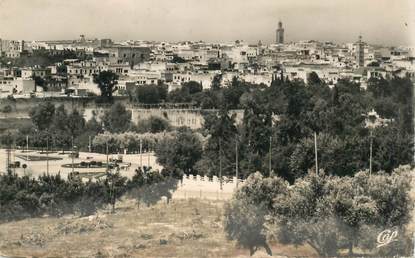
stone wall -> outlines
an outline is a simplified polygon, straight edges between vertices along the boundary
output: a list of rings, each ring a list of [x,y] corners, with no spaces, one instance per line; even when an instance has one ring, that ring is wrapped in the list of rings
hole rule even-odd
[[[132,115],[132,122],[136,124],[142,120],[147,119],[151,116],[163,118],[169,121],[171,125],[175,127],[186,126],[193,129],[198,129],[202,127],[204,122],[203,113],[212,112],[217,112],[217,110],[204,110],[192,108],[142,108],[139,106],[131,104],[127,98],[116,98],[115,103],[120,103],[125,105],[126,109],[131,111]],[[55,106],[64,105],[66,110],[71,110],[75,108],[82,113],[87,121],[91,119],[94,115],[99,120],[102,115],[112,106],[107,104],[97,104],[94,98],[52,98],[46,100],[52,102]],[[28,119],[30,110],[45,101],[45,99],[34,98],[32,99],[17,99],[13,100],[5,99],[0,99],[0,119],[13,118]],[[232,110],[231,112],[236,114],[236,122],[241,123],[243,116],[243,110]],[[2,113],[1,111],[6,106],[10,106],[13,110],[8,113]]]

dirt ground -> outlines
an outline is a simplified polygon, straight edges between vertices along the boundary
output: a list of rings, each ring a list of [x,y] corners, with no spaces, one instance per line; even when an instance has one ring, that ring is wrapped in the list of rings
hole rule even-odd
[[[174,200],[170,204],[160,203],[151,207],[139,207],[131,200],[122,200],[117,206],[116,212],[112,214],[106,210],[100,211],[95,216],[83,217],[68,216],[60,218],[53,218],[49,217],[28,219],[19,221],[0,224],[0,256],[13,257],[249,257],[249,251],[236,246],[235,242],[227,240],[223,228],[222,216],[223,210],[223,201],[196,199],[189,199],[185,200]],[[289,255],[294,256],[314,255],[312,249],[306,246],[298,247],[276,244],[272,245],[274,257]],[[260,250],[253,257],[267,257],[264,251]]]

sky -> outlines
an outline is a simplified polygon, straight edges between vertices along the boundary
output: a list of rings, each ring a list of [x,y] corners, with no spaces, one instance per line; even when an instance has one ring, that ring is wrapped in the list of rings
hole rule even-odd
[[[230,42],[238,39],[253,43],[260,41],[267,43],[275,42],[275,30],[280,19],[285,29],[286,42],[302,40],[312,40],[343,42],[355,42],[361,33],[365,42],[374,44],[393,45],[415,45],[415,0],[0,0],[0,38],[7,39],[42,40],[73,39],[78,38],[80,34],[85,34],[87,38],[111,38],[115,40],[144,40],[167,41],[201,40],[209,42]]]

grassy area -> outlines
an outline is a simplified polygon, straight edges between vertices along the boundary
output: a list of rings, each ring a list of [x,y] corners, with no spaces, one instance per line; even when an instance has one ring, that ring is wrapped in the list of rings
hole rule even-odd
[[[101,211],[95,216],[83,218],[76,217],[52,218],[36,218],[2,224],[0,226],[0,255],[18,256],[55,257],[193,257],[249,257],[249,251],[236,246],[235,242],[227,240],[223,230],[222,215],[224,202],[196,199],[188,200],[174,200],[169,205],[161,203],[151,207],[137,207],[133,200],[124,200],[117,205],[116,214],[111,214],[106,211]],[[309,247],[296,247],[272,244],[274,256],[283,255],[302,256],[315,254]],[[267,257],[260,250],[254,257]]]

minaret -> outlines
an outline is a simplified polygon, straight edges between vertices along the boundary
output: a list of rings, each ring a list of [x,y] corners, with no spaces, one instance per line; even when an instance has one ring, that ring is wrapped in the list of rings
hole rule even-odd
[[[281,21],[279,21],[278,25],[278,29],[276,31],[276,43],[279,44],[284,44],[284,28],[282,27],[283,25]]]
[[[359,39],[357,43],[356,41],[356,63],[358,67],[364,67],[364,42],[362,41],[362,37],[363,36],[359,35]]]

